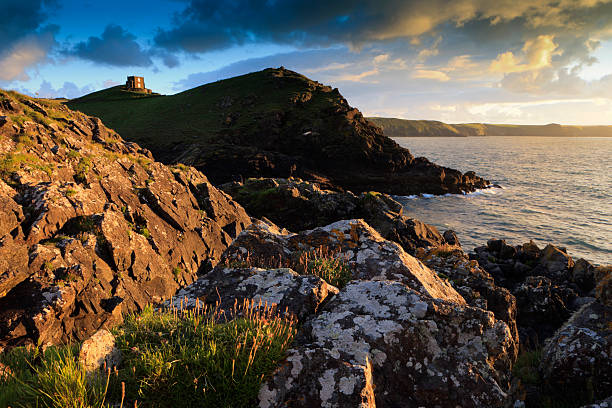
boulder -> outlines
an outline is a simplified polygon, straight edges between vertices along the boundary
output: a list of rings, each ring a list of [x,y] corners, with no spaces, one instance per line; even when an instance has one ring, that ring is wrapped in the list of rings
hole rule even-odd
[[[107,330],[104,329],[97,332],[87,340],[85,340],[81,346],[79,354],[79,364],[89,373],[97,370],[110,368],[118,366],[121,362],[121,353],[119,349],[115,347],[115,337]]]
[[[448,282],[440,278],[422,263],[404,251],[398,244],[384,239],[362,219],[340,221],[321,227],[295,234],[280,230],[274,226],[264,223],[255,223],[241,233],[223,255],[222,263],[229,264],[238,261],[249,261],[253,266],[266,267],[276,267],[280,264],[292,265],[298,263],[301,255],[310,252],[322,251],[333,253],[333,257],[339,257],[345,260],[351,271],[353,279],[372,280],[393,280],[401,282],[422,293],[435,298],[444,299],[463,305],[465,301],[452,287]]]
[[[246,299],[252,301],[256,304],[262,304],[276,307],[281,313],[288,312],[301,320],[315,314],[320,305],[330,296],[338,292],[337,288],[329,284],[322,279],[314,276],[302,276],[287,268],[272,269],[250,268],[228,268],[219,266],[208,274],[200,278],[192,284],[180,290],[168,305],[178,308],[194,308],[199,301],[202,305],[217,305],[223,310],[231,310],[236,302],[241,302]]]
[[[401,406],[476,407],[502,407],[505,403],[509,369],[513,358],[514,342],[507,324],[496,320],[490,312],[423,295],[401,283],[388,281],[353,281],[341,290],[316,317],[306,324],[302,338],[296,341],[300,346],[290,351],[290,359],[262,386],[259,396],[260,407],[279,407],[289,405],[299,407],[325,406],[332,407],[355,406],[372,406],[370,389],[374,388],[374,398],[377,407]]]
[[[518,311],[517,323],[521,330],[521,342],[531,348],[540,348],[544,340],[552,335],[572,314],[572,305],[577,296],[574,291],[566,287],[555,286],[550,279],[542,276],[528,276],[522,284],[514,289],[513,294],[516,298]]]
[[[588,390],[594,400],[606,398],[612,394],[612,328],[609,323],[612,315],[612,307],[604,305],[597,300],[584,306],[573,315],[547,342],[543,350],[540,370],[546,386],[560,394],[569,396],[578,395],[583,395]]]

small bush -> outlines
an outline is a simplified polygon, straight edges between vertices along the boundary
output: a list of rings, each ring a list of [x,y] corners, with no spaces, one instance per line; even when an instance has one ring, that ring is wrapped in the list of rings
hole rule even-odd
[[[65,192],[65,196],[69,198],[75,196],[77,193],[77,191],[71,188],[68,188]]]
[[[519,355],[517,360],[513,368],[513,375],[521,380],[522,383],[526,384],[535,385],[541,382],[539,371],[538,369],[542,354],[541,350],[534,350],[525,352]]]
[[[76,182],[83,184],[87,182],[87,176],[90,170],[92,163],[90,157],[82,157],[74,168],[75,172],[74,178]]]

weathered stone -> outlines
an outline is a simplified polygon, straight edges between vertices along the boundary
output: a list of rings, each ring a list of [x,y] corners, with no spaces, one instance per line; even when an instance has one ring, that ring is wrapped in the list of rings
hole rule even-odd
[[[507,325],[493,317],[492,313],[423,295],[398,282],[382,281],[353,281],[341,290],[305,328],[301,345],[292,352],[291,366],[280,370],[263,386],[260,395],[260,406],[342,406],[344,388],[356,389],[359,394],[352,396],[358,407],[363,390],[367,388],[367,373],[359,373],[371,365],[376,406],[426,406],[455,407],[459,404],[465,407],[504,407],[508,380],[507,376],[516,346]],[[326,360],[314,366],[302,356],[322,354],[321,349],[325,349]],[[346,372],[356,366],[364,368],[349,377]],[[340,368],[345,363],[349,368]]]
[[[294,315],[300,320],[314,315],[319,307],[329,296],[337,293],[338,289],[315,276],[302,276],[289,269],[229,268],[218,266],[210,273],[200,278],[191,285],[179,291],[173,301],[174,307],[193,308],[198,300],[202,304],[219,304],[220,308],[226,310],[231,309],[236,301],[240,303],[244,299],[252,300],[257,304],[261,303],[270,306],[274,305],[282,314],[286,311]]]
[[[39,106],[49,125],[31,122],[0,127],[0,154],[18,154],[25,159],[5,171],[0,186],[0,347],[32,343],[53,344],[86,339],[98,330],[121,322],[122,313],[138,311],[146,305],[168,299],[179,287],[192,283],[198,275],[210,271],[226,248],[241,230],[252,221],[243,208],[210,184],[204,175],[187,166],[169,167],[152,161],[151,153],[135,144],[125,142],[99,120],[41,100],[31,101],[24,96],[17,99],[0,91],[4,101],[0,107],[0,115],[9,110],[13,116]],[[27,134],[32,143],[15,143]]]
[[[104,329],[98,331],[91,337],[84,341],[80,349],[79,358],[80,365],[88,372],[92,372],[96,370],[118,366],[121,362],[121,353],[119,349],[115,347],[115,338],[109,331]]]
[[[543,350],[540,370],[546,384],[560,394],[569,396],[580,395],[588,389],[592,390],[592,396],[596,399],[606,398],[612,394],[612,328],[609,323],[612,315],[612,308],[596,301],[584,306],[571,317],[548,341]]]
[[[444,239],[436,228],[404,215],[402,205],[386,194],[371,192],[356,195],[350,192],[339,192],[322,189],[317,184],[294,178],[286,179],[260,179],[247,179],[244,183],[228,183],[222,187],[247,209],[252,215],[259,218],[266,217],[278,225],[295,232],[311,229],[329,224],[340,220],[362,218],[384,238],[399,243],[405,251],[413,255],[417,248],[443,245]]]
[[[289,406],[298,407],[347,407],[376,408],[372,375],[372,365],[370,361],[363,365],[353,364],[339,360],[331,351],[324,348],[314,348],[303,350],[292,349],[288,351],[288,356],[281,366],[276,370],[271,380],[262,386],[258,396],[260,408],[268,408]],[[314,374],[309,376],[305,373]]]
[[[224,254],[224,262],[231,262],[236,259],[243,259],[246,253],[255,266],[270,266],[255,264],[261,261],[270,262],[280,262],[284,259],[295,258],[305,251],[324,248],[336,251],[336,255],[345,259],[353,273],[353,279],[382,280],[393,280],[402,282],[420,292],[435,298],[444,299],[465,305],[465,300],[456,292],[448,282],[441,279],[422,263],[407,253],[397,244],[384,239],[362,220],[344,220],[322,227],[296,234],[280,231],[274,227],[264,223],[254,224],[240,234]]]

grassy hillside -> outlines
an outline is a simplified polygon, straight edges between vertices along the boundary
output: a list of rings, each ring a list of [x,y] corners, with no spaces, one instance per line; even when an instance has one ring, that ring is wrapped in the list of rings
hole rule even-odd
[[[102,118],[105,124],[117,131],[129,140],[142,143],[153,151],[162,152],[169,146],[185,142],[207,142],[227,134],[235,134],[238,130],[242,134],[248,134],[265,113],[285,112],[301,97],[312,81],[296,73],[292,77],[293,81],[286,81],[282,88],[269,76],[269,69],[204,85],[173,95],[165,96],[143,94],[125,91],[119,86],[93,93],[67,102],[68,107]],[[323,105],[332,103],[340,94],[326,93],[316,93],[304,106],[305,110],[301,113],[305,115],[316,113]]]
[[[552,136],[575,137],[612,137],[612,126],[573,126],[553,124],[543,125],[517,125],[473,123],[461,124],[448,124],[437,121],[415,120],[408,120],[393,118],[372,117],[366,118],[383,129],[384,134],[390,137],[439,136],[454,137],[477,136]]]

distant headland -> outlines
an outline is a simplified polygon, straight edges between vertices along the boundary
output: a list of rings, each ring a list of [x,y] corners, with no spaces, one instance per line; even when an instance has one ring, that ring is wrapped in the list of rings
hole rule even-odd
[[[391,137],[456,137],[479,136],[547,136],[570,137],[612,137],[612,126],[576,126],[555,124],[539,125],[486,124],[481,123],[448,124],[443,122],[430,120],[409,120],[393,118],[369,117],[367,119],[383,129],[385,135]]]

